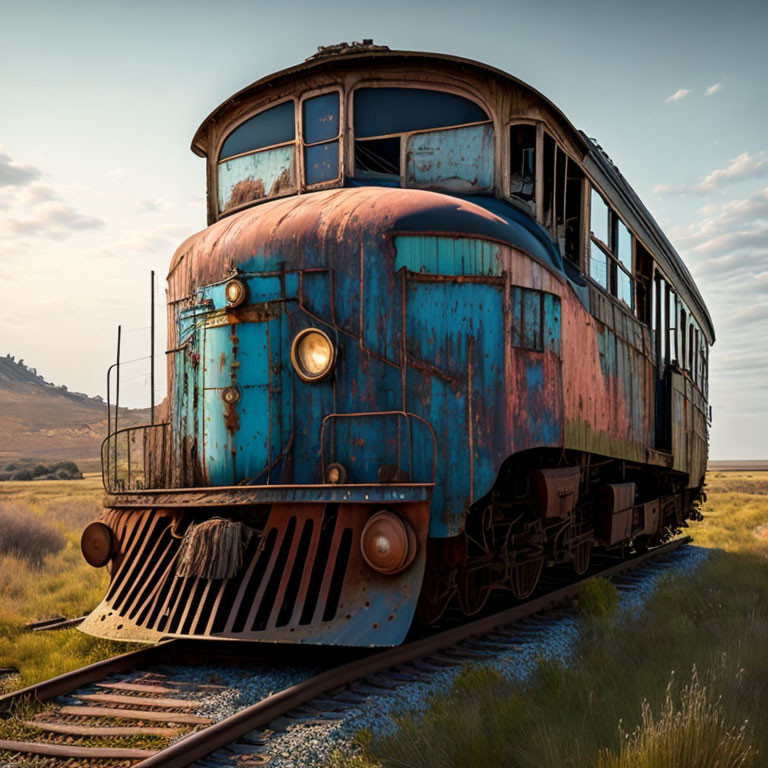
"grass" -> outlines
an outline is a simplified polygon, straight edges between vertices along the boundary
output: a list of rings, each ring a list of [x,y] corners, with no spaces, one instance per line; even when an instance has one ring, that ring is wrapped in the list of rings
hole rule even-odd
[[[494,765],[524,768],[738,768],[768,765],[768,560],[768,473],[726,473],[710,475],[704,521],[691,527],[696,544],[718,548],[693,576],[665,579],[640,613],[612,615],[608,591],[598,584],[585,603],[581,634],[569,665],[542,659],[526,684],[513,684],[491,671],[469,667],[460,675],[449,695],[435,697],[426,711],[399,716],[397,733],[383,738],[361,733],[356,753],[335,755],[333,768],[378,768],[382,766],[425,768],[478,768]]]
[[[0,666],[19,669],[19,676],[0,678],[0,693],[26,686],[123,651],[127,646],[87,636],[76,629],[33,633],[23,630],[26,623],[59,615],[75,617],[90,611],[99,603],[106,591],[108,576],[105,570],[96,570],[86,564],[80,552],[79,541],[83,527],[98,516],[101,508],[102,489],[99,477],[93,476],[82,480],[64,481],[5,482],[0,484],[0,526],[5,521],[16,531],[27,532],[13,547],[3,547],[1,542],[9,538],[4,528],[0,533]],[[42,540],[56,542],[56,546],[46,548],[39,545]]]

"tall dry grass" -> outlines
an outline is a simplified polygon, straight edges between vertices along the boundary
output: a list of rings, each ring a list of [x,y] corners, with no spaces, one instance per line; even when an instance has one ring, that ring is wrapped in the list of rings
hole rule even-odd
[[[665,697],[657,717],[648,701],[642,703],[641,723],[630,734],[619,728],[620,747],[617,751],[605,750],[599,753],[598,768],[668,768],[672,766],[681,766],[742,768],[754,763],[756,752],[750,743],[750,729],[748,719],[740,724],[730,724],[731,718],[725,713],[722,698],[714,693],[718,684],[714,676],[708,683],[700,680],[695,666],[691,679],[677,695],[674,677],[667,687]]]
[[[125,646],[96,640],[75,630],[38,633],[25,632],[24,625],[29,622],[61,615],[74,618],[90,611],[99,603],[106,591],[108,577],[105,571],[93,569],[85,563],[80,552],[79,541],[83,526],[98,516],[103,492],[98,477],[77,481],[0,482],[0,528],[6,522],[10,529],[26,535],[28,540],[10,547],[2,547],[4,531],[0,529],[0,667],[13,667],[21,671],[19,676],[0,679],[0,690],[24,686],[69,670],[119,651]],[[40,547],[40,540],[55,542],[57,546]]]
[[[568,665],[543,659],[524,685],[510,683],[494,673],[470,669],[461,676],[449,695],[436,697],[426,711],[401,715],[396,735],[378,739],[376,734],[362,734],[358,754],[334,756],[333,768],[367,768],[411,766],[415,768],[483,768],[496,765],[519,768],[739,768],[768,765],[768,535],[768,473],[721,473],[709,479],[709,501],[704,509],[705,521],[690,528],[696,544],[718,548],[694,575],[665,579],[642,610],[632,617],[600,610],[586,611],[579,640]]]

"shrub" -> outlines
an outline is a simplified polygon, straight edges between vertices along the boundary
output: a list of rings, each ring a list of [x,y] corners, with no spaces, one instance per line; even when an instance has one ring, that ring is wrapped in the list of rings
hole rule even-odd
[[[610,617],[617,612],[619,604],[619,597],[618,590],[612,582],[602,577],[596,577],[587,580],[580,588],[578,594],[578,600],[579,610],[583,615],[597,617]]]
[[[60,532],[44,524],[39,517],[21,508],[3,504],[0,508],[0,554],[12,555],[28,561],[32,565],[39,567],[42,563],[46,555],[56,553],[62,550],[66,544],[66,539]]]
[[[30,481],[34,479],[34,475],[30,470],[26,469],[22,469],[17,471],[13,473],[11,479],[15,481]]]

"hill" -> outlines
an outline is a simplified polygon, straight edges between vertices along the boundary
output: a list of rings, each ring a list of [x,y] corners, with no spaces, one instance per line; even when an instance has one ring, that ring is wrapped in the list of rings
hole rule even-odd
[[[70,460],[79,462],[98,458],[101,444],[107,431],[106,403],[100,398],[69,391],[65,387],[53,385],[22,361],[9,355],[0,358],[0,464],[24,458],[33,458],[43,460]],[[148,409],[136,410],[121,408],[119,417],[122,427],[149,421]]]

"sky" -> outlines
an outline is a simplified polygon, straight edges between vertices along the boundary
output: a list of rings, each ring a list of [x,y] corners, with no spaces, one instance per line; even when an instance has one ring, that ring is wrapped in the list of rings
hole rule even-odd
[[[138,408],[149,403],[150,270],[156,270],[159,350],[164,349],[164,280],[173,250],[188,235],[205,227],[205,162],[189,151],[190,139],[205,116],[230,95],[264,75],[304,60],[320,45],[371,38],[394,49],[434,51],[473,58],[510,72],[546,94],[581,129],[598,140],[649,208],[691,270],[713,316],[718,339],[711,353],[710,399],[713,409],[710,456],[715,459],[768,458],[768,85],[768,3],[749,0],[622,1],[413,0],[294,0],[290,3],[223,0],[218,2],[71,0],[0,0],[0,353],[22,358],[48,380],[88,394],[106,395],[106,367],[114,360],[117,324],[123,325],[123,361],[120,402]],[[164,377],[158,374],[156,399],[164,397]]]

